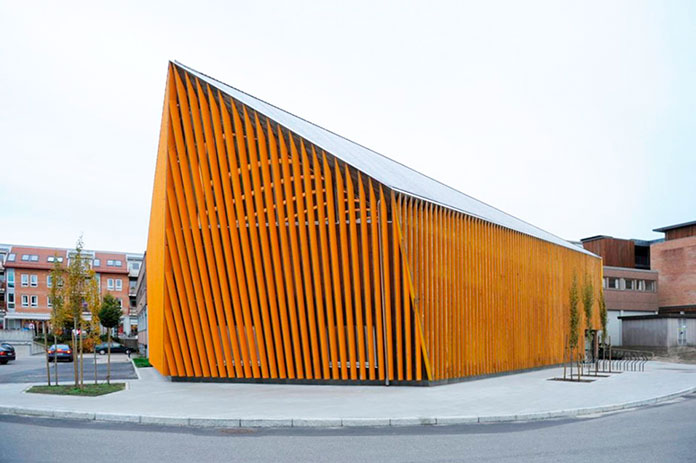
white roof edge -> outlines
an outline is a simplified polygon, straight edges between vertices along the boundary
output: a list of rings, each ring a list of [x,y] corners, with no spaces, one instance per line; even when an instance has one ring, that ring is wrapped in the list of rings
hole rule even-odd
[[[175,65],[204,81],[317,146],[346,163],[359,170],[391,189],[480,219],[594,257],[598,256],[563,239],[465,194],[383,155],[266,102],[180,63],[175,61]]]

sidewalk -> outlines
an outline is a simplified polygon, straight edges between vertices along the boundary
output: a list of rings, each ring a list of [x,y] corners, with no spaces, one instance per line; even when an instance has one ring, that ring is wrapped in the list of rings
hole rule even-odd
[[[203,383],[172,383],[163,378],[152,368],[138,369],[142,379],[129,381],[125,391],[98,397],[70,397],[24,393],[29,384],[0,384],[0,414],[9,414],[153,424],[232,427],[265,426],[393,426],[427,424],[455,424],[524,421],[580,416],[654,404],[696,391],[696,365],[648,362],[645,372],[625,372],[588,383],[576,383],[547,380],[562,375],[562,369],[555,368],[435,387],[329,386]]]

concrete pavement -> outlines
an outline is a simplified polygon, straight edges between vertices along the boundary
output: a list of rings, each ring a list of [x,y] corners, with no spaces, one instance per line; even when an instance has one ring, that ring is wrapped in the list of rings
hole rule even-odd
[[[434,387],[331,386],[211,383],[172,383],[163,378],[153,369],[137,369],[142,379],[129,382],[125,391],[98,397],[74,397],[30,394],[23,392],[30,386],[26,384],[0,384],[0,414],[10,414],[123,422],[214,427],[281,427],[398,426],[424,424],[455,424],[528,421],[583,416],[653,404],[696,391],[696,365],[649,362],[645,372],[625,372],[587,383],[548,381],[562,374],[562,369],[555,368]]]

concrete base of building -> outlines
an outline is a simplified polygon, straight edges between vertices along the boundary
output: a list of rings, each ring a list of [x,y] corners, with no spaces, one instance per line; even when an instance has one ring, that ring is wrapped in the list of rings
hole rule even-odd
[[[524,369],[520,369],[494,373],[490,374],[469,376],[430,381],[426,380],[416,381],[391,380],[387,382],[386,380],[350,380],[340,379],[334,380],[274,378],[234,378],[212,377],[185,377],[177,376],[167,377],[173,382],[214,383],[268,384],[299,385],[353,386],[407,386],[424,387],[444,385],[517,374],[542,370],[563,366],[564,364],[560,363]]]

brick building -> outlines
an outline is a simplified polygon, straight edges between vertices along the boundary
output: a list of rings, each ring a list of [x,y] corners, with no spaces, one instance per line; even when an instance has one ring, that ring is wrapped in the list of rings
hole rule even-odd
[[[660,311],[664,313],[696,312],[696,221],[663,227],[653,230],[665,233],[664,241],[651,245],[652,263],[652,268],[658,271],[660,288],[659,295],[659,301]]]
[[[634,345],[681,345],[694,335],[688,331],[690,317],[696,317],[696,221],[654,229],[665,234],[665,238],[651,241],[619,239],[603,235],[594,236],[581,240],[584,248],[602,257],[604,266],[604,288],[608,314],[608,331],[614,345],[629,344]],[[630,332],[625,331],[628,325]]]
[[[621,345],[623,336],[622,323],[619,317],[652,314],[658,313],[658,272],[651,270],[651,256],[650,251],[652,242],[648,241],[632,239],[621,239],[603,235],[581,239],[583,247],[603,258],[603,285],[608,318],[607,328],[612,344]]]
[[[8,245],[0,245],[1,276],[0,285],[3,304],[0,308],[0,314],[3,328],[8,329],[32,328],[38,331],[40,324],[50,319],[51,305],[49,297],[52,282],[49,274],[56,260],[66,266],[75,250],[60,248]],[[99,251],[83,250],[83,254],[97,275],[101,294],[110,293],[122,304],[124,315],[119,332],[129,336],[132,326],[137,326],[135,322],[134,285],[142,260],[142,255]]]

